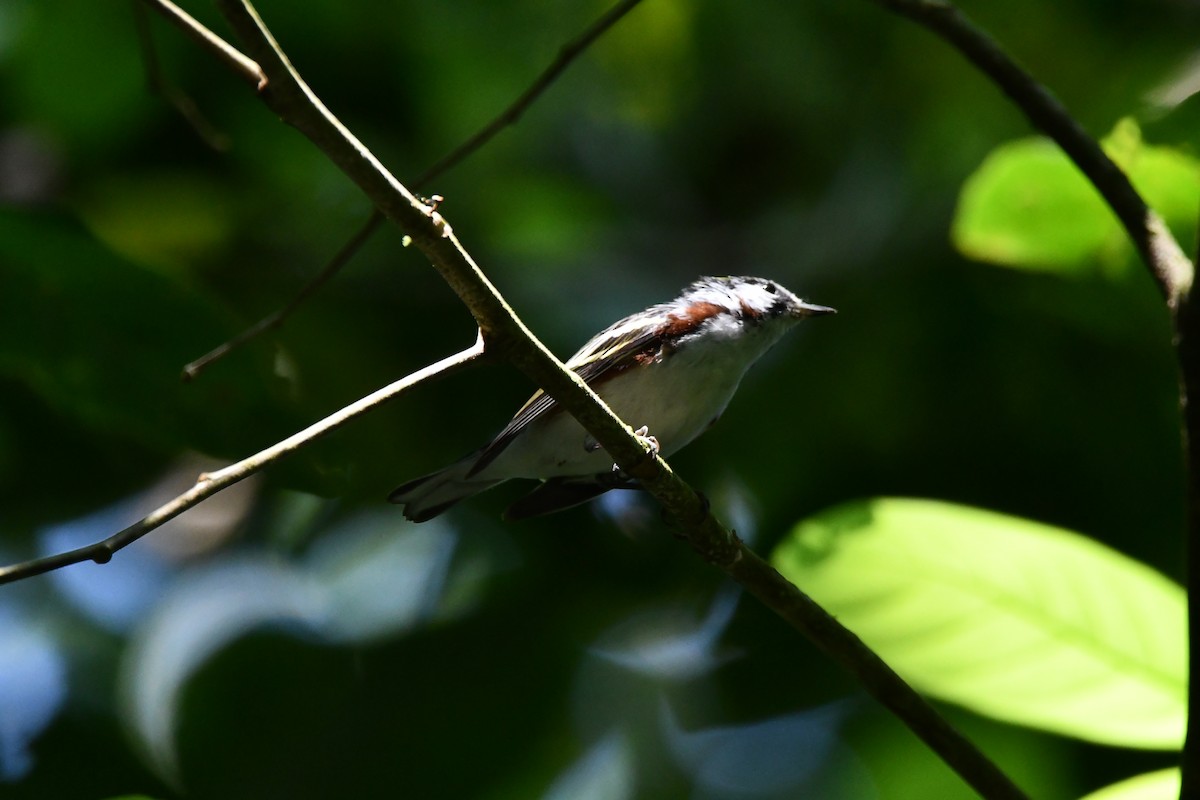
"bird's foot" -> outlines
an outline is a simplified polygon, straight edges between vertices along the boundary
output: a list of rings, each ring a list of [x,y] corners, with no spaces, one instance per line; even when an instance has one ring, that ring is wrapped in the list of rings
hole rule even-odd
[[[648,426],[644,425],[634,431],[634,435],[638,437],[647,447],[642,459],[638,461],[638,466],[646,461],[658,455],[661,451],[661,447],[657,438],[649,434]],[[623,475],[625,474],[617,464],[613,464],[612,472]]]
[[[658,441],[655,436],[649,435],[649,427],[644,425],[634,431],[634,434],[649,445],[648,455],[658,455],[661,449]]]

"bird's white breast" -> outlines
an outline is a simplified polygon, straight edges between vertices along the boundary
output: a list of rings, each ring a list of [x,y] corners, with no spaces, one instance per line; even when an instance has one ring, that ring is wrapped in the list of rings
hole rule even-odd
[[[788,326],[784,325],[745,329],[737,319],[723,316],[706,321],[704,332],[680,341],[678,349],[653,362],[634,367],[594,385],[598,393],[621,418],[635,428],[646,426],[659,443],[664,457],[678,451],[709,427],[724,411],[747,369],[780,338]],[[601,449],[596,449],[590,436],[570,415],[558,408],[523,431],[478,477],[489,479],[528,478],[593,475],[610,471],[614,460]]]

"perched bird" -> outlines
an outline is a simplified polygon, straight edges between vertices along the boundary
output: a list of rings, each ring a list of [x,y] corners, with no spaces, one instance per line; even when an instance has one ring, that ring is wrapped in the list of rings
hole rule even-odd
[[[598,393],[619,417],[636,426],[666,457],[688,444],[720,418],[747,369],[796,324],[806,317],[836,313],[832,308],[806,303],[774,281],[753,277],[704,277],[689,285],[678,298],[624,318],[593,337],[565,363]],[[511,478],[541,479],[544,483],[509,507],[505,518],[520,519],[549,513],[582,503],[614,488],[635,488],[637,484],[616,470],[611,459],[585,430],[547,395],[539,390],[489,444],[442,470],[404,483],[389,495],[390,502],[405,505],[404,516],[418,523],[439,515],[454,504]]]

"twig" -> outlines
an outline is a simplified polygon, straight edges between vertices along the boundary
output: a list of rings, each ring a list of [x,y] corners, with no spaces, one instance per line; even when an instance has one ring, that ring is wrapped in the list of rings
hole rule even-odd
[[[192,488],[125,529],[101,541],[77,549],[0,568],[0,585],[42,574],[62,567],[87,561],[106,564],[116,552],[216,493],[254,474],[287,455],[310,444],[355,418],[398,396],[414,386],[462,367],[484,354],[484,340],[481,332],[473,346],[415,372],[351,404],[305,429],[250,457],[217,471],[203,474]]]
[[[480,149],[506,127],[516,123],[524,113],[565,70],[589,46],[643,0],[622,0],[594,22],[578,36],[563,44],[554,60],[514,102],[471,137],[430,167],[413,182],[414,189],[421,189]],[[184,367],[183,376],[185,380],[194,380],[201,371],[234,350],[270,330],[277,329],[318,289],[337,273],[378,228],[383,219],[378,210],[373,210],[367,222],[338,252],[318,274],[305,284],[287,305],[260,320],[236,336]]]
[[[169,0],[143,0],[205,49],[257,90],[261,90],[266,84],[266,78],[258,64],[246,56]]]
[[[570,64],[599,37],[642,1],[640,0],[621,0],[577,37],[563,44],[556,58],[538,77],[530,87],[500,114],[468,140],[437,162],[418,178],[414,184],[418,188],[437,177],[475,152],[504,128],[517,122],[530,105],[551,85]]]
[[[863,658],[864,645],[747,548],[716,521],[700,498],[623,422],[574,373],[567,370],[523,325],[463,248],[442,216],[413,196],[328,111],[295,72],[248,0],[218,0],[218,4],[250,54],[260,62],[271,81],[261,97],[274,112],[309,138],[365,192],[378,209],[410,236],[479,322],[484,338],[546,391],[600,443],[616,462],[657,499],[682,536],[709,562],[730,574],[794,627],[812,637],[859,676],[867,690],[894,712],[977,791],[988,798],[1025,798],[1024,794],[990,761],[941,717],[877,657]]]
[[[1021,68],[994,40],[976,26],[953,5],[943,0],[873,0],[879,4],[926,27],[948,41],[997,84],[1026,115],[1033,125],[1055,141],[1101,193],[1124,227],[1170,308],[1174,310],[1192,286],[1193,266],[1159,216],[1149,208],[1122,170],[1106,155],[1095,139],[1086,132],[1052,93]]]
[[[183,380],[188,381],[195,379],[203,369],[226,355],[233,350],[265,332],[279,327],[306,299],[336,274],[383,222],[383,216],[377,212],[373,212],[365,224],[338,252],[322,271],[312,278],[288,304],[187,365],[183,369]]]
[[[208,120],[191,97],[165,79],[163,75],[144,8],[140,0],[131,0],[138,42],[146,73],[147,84],[150,91],[165,99],[183,118],[202,141],[209,147],[218,152],[228,151],[230,144],[230,138]]]

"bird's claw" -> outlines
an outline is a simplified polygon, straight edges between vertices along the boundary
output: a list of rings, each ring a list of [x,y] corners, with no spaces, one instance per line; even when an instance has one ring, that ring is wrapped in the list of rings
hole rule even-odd
[[[634,434],[649,445],[648,455],[658,455],[661,449],[658,441],[655,436],[649,435],[649,427],[644,425],[634,431]]]
[[[661,447],[657,438],[649,434],[648,426],[644,425],[634,431],[634,435],[647,445],[648,447],[639,464],[658,455],[661,451]],[[623,473],[619,465],[614,464],[611,470],[615,473]]]

